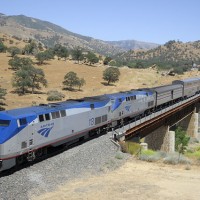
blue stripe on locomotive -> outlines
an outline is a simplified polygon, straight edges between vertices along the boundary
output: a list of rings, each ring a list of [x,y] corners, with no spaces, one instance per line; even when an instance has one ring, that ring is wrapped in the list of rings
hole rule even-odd
[[[25,125],[18,127],[17,120],[12,116],[7,115],[5,112],[0,112],[0,119],[7,120],[11,121],[10,122],[9,126],[3,127],[5,126],[0,127],[0,144],[2,144],[14,136],[27,126],[28,125]],[[26,117],[27,121],[27,123],[31,123],[33,120],[37,118],[37,116],[36,115],[30,116],[22,115],[17,119],[21,118]]]
[[[91,98],[87,98],[83,99],[80,103],[77,99],[77,101],[72,101],[60,102],[55,104],[52,104],[52,107],[48,106],[38,106],[23,108],[16,109],[5,111],[1,111],[0,114],[0,119],[3,120],[10,120],[10,123],[8,127],[0,126],[0,144],[2,144],[17,134],[29,124],[34,120],[36,119],[38,115],[49,113],[61,110],[77,108],[90,108],[92,103],[93,105],[94,103],[94,108],[100,108],[105,106],[110,100],[108,97],[101,95],[103,96],[96,97],[95,100]],[[18,127],[17,120],[22,118],[26,118],[27,120],[27,124],[22,126]]]
[[[112,94],[107,94],[107,95],[109,98],[114,100],[114,103],[112,105],[111,111],[113,111],[117,109],[122,103],[126,98],[127,97],[136,96],[136,100],[137,99],[141,96],[152,96],[153,94],[153,92],[151,91],[135,90],[131,90],[133,91],[123,92]]]

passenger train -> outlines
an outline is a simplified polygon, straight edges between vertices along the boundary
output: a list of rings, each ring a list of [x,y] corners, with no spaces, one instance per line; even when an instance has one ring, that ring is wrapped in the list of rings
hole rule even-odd
[[[107,131],[118,126],[122,120],[127,122],[152,113],[167,106],[183,100],[192,96],[200,92],[200,78],[190,78],[183,80],[177,80],[172,82],[172,84],[153,88],[147,88],[97,96],[87,97],[80,99],[73,99],[62,102],[55,103],[43,104],[36,106],[3,111],[0,112],[0,171],[6,170],[24,163],[22,162],[32,161],[42,156],[47,153],[48,148],[55,147],[62,145],[66,145],[74,142],[86,139],[93,136]]]

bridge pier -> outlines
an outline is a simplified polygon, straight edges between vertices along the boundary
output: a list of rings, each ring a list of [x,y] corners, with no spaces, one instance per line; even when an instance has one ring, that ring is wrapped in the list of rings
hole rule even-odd
[[[198,122],[199,114],[195,112],[196,110],[195,108],[195,111],[190,115],[185,118],[177,124],[177,125],[182,127],[187,133],[188,136],[195,139],[198,139]]]
[[[175,132],[173,131],[169,131],[169,126],[161,126],[161,127],[157,129],[145,137],[145,144],[146,142],[148,144],[148,148],[154,150],[160,150],[166,152],[174,152],[175,150]]]

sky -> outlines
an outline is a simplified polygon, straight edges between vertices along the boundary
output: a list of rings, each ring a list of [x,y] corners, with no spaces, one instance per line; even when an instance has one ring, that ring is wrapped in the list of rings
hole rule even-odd
[[[200,0],[0,0],[0,13],[8,15],[18,15],[22,14],[31,17],[51,22],[60,26],[72,32],[91,37],[107,41],[130,40],[135,40],[163,44],[170,40],[177,40],[185,42],[200,40]]]

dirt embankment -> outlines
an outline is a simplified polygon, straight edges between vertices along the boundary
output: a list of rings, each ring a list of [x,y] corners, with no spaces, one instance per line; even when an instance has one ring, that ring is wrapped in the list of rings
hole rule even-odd
[[[35,199],[40,200],[45,200],[49,199],[60,200],[68,199],[73,200],[114,200],[112,199],[119,200],[132,200],[130,199],[139,200],[195,200],[199,199],[200,195],[199,184],[200,186],[200,168],[196,166],[192,166],[191,170],[186,170],[186,166],[181,165],[179,166],[173,166],[167,165],[160,163],[149,163],[132,159],[123,165],[120,169],[104,174],[101,176],[94,176],[87,178],[79,180],[75,180],[59,187],[55,192],[45,194],[35,198]]]

